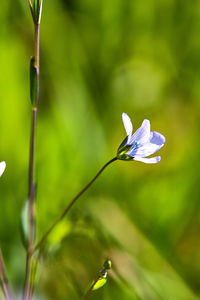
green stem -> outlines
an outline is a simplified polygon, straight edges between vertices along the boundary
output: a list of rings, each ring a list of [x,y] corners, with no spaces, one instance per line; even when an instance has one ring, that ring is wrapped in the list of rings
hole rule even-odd
[[[80,192],[76,195],[64,210],[60,215],[49,228],[45,234],[44,234],[40,240],[36,245],[33,251],[34,253],[37,249],[41,248],[40,247],[44,242],[48,236],[59,222],[63,219],[70,209],[75,203],[78,199],[95,181],[108,165],[109,165],[113,162],[117,160],[117,156],[106,163],[94,177]]]
[[[23,296],[23,300],[27,300],[29,299],[30,281],[31,265],[31,253],[29,252],[27,252],[26,261],[26,268],[25,283],[24,291]]]
[[[29,299],[32,299],[34,289],[35,279],[36,274],[37,270],[38,263],[40,254],[40,251],[37,256],[36,254],[36,257],[32,256],[31,263],[31,271],[30,276],[29,289],[29,293],[28,295]]]
[[[31,137],[30,146],[30,152],[29,171],[29,246],[28,246],[30,253],[34,242],[34,220],[35,216],[34,205],[35,193],[34,174],[34,158],[35,140],[36,122],[37,112],[37,108],[33,108],[32,117]]]
[[[2,281],[2,286],[3,290],[6,300],[12,300],[14,299],[12,295],[11,291],[9,287],[8,280],[6,276],[3,260],[3,258],[2,253],[0,248],[0,277]]]

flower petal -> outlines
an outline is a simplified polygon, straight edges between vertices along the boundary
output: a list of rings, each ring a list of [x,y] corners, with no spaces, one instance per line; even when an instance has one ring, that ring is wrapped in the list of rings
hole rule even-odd
[[[152,131],[150,134],[150,143],[158,145],[164,145],[164,144],[166,140],[164,136],[160,133],[155,131]]]
[[[145,158],[136,156],[136,157],[133,158],[133,160],[142,162],[150,164],[154,163],[158,163],[161,159],[161,158],[160,156],[149,158]]]
[[[136,130],[136,131],[132,136],[130,140],[131,145],[132,144],[136,141],[140,144],[143,144],[149,142],[150,136],[150,121],[146,119],[145,119],[142,124],[141,127]]]
[[[123,113],[122,116],[123,123],[125,128],[125,130],[127,134],[127,136],[131,136],[133,129],[132,123],[129,117],[126,113]]]
[[[1,161],[3,162],[0,162],[0,177],[2,175],[6,167],[6,165],[5,161]]]
[[[150,143],[147,143],[135,149],[133,148],[132,152],[130,149],[129,152],[127,154],[133,157],[136,156],[145,157],[153,154],[159,150],[164,144],[159,145]]]

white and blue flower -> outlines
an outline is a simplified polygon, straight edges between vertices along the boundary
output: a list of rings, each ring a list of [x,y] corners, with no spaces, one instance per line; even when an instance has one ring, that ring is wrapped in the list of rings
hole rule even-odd
[[[150,158],[146,158],[159,150],[164,145],[165,141],[165,137],[158,132],[154,131],[150,131],[150,121],[146,119],[143,122],[140,128],[137,129],[133,135],[132,134],[133,128],[132,123],[129,117],[126,113],[123,113],[122,116],[123,123],[127,134],[127,136],[118,149],[117,154],[117,158],[121,160],[133,160],[140,161],[146,163],[158,163],[162,157],[158,156]]]
[[[5,161],[1,161],[3,162],[0,162],[0,177],[2,175],[6,167],[6,165]]]

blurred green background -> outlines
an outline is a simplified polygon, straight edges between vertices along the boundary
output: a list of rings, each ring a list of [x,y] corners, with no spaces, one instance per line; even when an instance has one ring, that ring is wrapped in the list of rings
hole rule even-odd
[[[107,256],[113,260],[113,268],[109,274],[108,284],[91,295],[90,299],[192,300],[200,297],[200,177],[199,172],[200,118],[200,2],[193,0],[153,0],[103,0],[99,1],[89,0],[44,0],[41,28],[41,92],[37,128],[36,161],[37,187],[37,238],[41,236],[70,200],[115,153],[125,134],[121,119],[122,112],[128,113],[133,122],[134,129],[139,127],[144,118],[149,118],[153,129],[166,135],[166,145],[157,153],[163,157],[158,165],[146,165],[142,163],[117,161],[110,166],[92,187],[79,200],[57,230],[50,236],[48,250],[44,255],[39,268],[35,292],[39,299],[79,299],[100,270]],[[7,169],[0,181],[0,241],[12,286],[17,294],[22,291],[25,265],[25,253],[20,240],[19,227],[20,214],[27,195],[29,142],[31,110],[29,95],[29,63],[33,50],[33,28],[27,0],[7,0],[0,3],[0,114],[0,160],[7,161]]]

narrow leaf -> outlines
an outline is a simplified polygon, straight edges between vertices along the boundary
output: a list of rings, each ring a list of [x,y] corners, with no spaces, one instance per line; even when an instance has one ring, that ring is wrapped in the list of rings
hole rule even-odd
[[[43,0],[41,0],[40,5],[38,16],[38,23],[40,23],[42,11]]]
[[[30,95],[32,106],[35,107],[37,106],[38,88],[37,75],[37,68],[35,66],[35,58],[33,57],[31,57],[30,66]]]
[[[40,21],[42,8],[42,0],[33,0],[33,11],[34,17],[37,23],[41,22]]]
[[[29,218],[29,214],[28,210],[29,206],[28,200],[26,200],[23,208],[21,214],[20,230],[21,232],[22,242],[25,248],[27,248],[28,244],[28,229],[29,227],[28,222]]]

